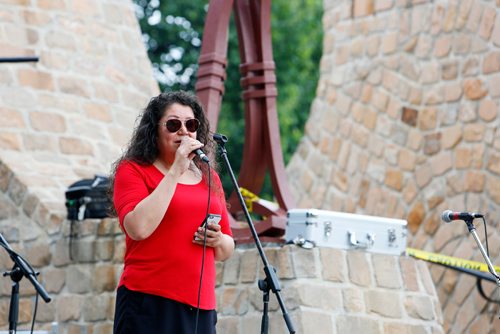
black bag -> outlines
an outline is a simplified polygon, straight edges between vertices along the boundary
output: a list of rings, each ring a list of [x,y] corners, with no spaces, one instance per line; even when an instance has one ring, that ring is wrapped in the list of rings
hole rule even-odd
[[[111,203],[107,195],[107,192],[109,184],[109,179],[108,177],[96,175],[93,179],[83,179],[70,185],[65,194],[66,199],[67,215],[68,220],[82,220],[88,218],[104,218],[109,216],[111,205]]]

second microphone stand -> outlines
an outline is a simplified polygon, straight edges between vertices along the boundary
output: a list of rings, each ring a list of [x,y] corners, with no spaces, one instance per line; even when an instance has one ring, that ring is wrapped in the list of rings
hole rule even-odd
[[[500,287],[500,277],[496,272],[487,252],[482,245],[480,240],[476,232],[476,229],[473,223],[473,218],[469,219],[465,219],[464,221],[466,224],[469,231],[472,235],[477,244],[482,255],[485,260],[486,263],[490,272],[495,278],[497,286]]]
[[[263,293],[263,300],[264,304],[263,309],[263,313],[261,325],[261,334],[265,334],[268,332],[269,322],[268,310],[269,298],[269,292],[272,291],[276,296],[284,317],[289,333],[295,333],[295,329],[284,304],[280,293],[281,287],[276,273],[276,269],[270,265],[264,252],[246,205],[228,159],[225,144],[228,140],[226,136],[219,134],[214,134],[213,137],[219,146],[219,150],[223,158],[224,163],[227,170],[230,175],[233,186],[238,198],[256,245],[258,251],[264,265],[264,270],[266,278],[258,281],[258,287]]]

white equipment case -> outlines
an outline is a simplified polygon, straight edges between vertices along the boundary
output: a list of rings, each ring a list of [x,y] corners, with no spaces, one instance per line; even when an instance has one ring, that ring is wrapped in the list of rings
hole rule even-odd
[[[287,214],[287,224],[285,238],[287,242],[294,243],[307,248],[316,246],[346,249],[362,249],[370,252],[397,255],[405,254],[407,243],[407,224],[406,220],[379,217],[313,209],[290,209]]]

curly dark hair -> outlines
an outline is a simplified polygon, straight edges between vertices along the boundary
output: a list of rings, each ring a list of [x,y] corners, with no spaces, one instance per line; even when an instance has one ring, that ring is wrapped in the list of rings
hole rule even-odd
[[[158,130],[159,122],[169,107],[175,103],[189,107],[193,110],[194,116],[200,123],[197,133],[196,139],[204,144],[203,150],[208,157],[213,161],[214,155],[214,142],[209,131],[209,123],[199,99],[194,94],[184,91],[171,91],[162,93],[155,97],[151,98],[147,106],[142,113],[138,117],[138,124],[134,130],[130,141],[124,153],[113,163],[110,178],[110,185],[108,193],[111,200],[113,199],[114,178],[118,166],[124,161],[131,161],[143,165],[148,165],[153,163],[157,158],[159,154],[158,143]],[[208,175],[209,166],[200,160],[197,155],[193,160],[194,164],[202,171],[203,179],[206,180]],[[212,169],[216,164],[212,163]]]
[[[176,91],[172,92],[166,92],[152,98],[142,114],[138,125],[135,129],[128,147],[122,158],[128,160],[141,164],[151,164],[157,159],[159,152],[157,144],[158,138],[158,130],[159,122],[169,107],[175,103],[189,107],[193,110],[194,116],[200,123],[197,133],[197,140],[204,144],[204,150],[207,155],[212,155],[213,143],[209,135],[209,125],[204,111],[197,97],[190,93],[183,91]],[[201,165],[198,157],[196,155],[195,162],[200,167]]]

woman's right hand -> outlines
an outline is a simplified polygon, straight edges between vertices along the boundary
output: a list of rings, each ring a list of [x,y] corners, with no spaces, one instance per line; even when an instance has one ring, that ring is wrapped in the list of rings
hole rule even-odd
[[[194,152],[195,150],[203,147],[203,144],[197,140],[188,136],[184,136],[176,152],[174,162],[171,167],[169,171],[173,173],[173,175],[178,176],[182,175],[189,167],[192,160],[196,154]]]

